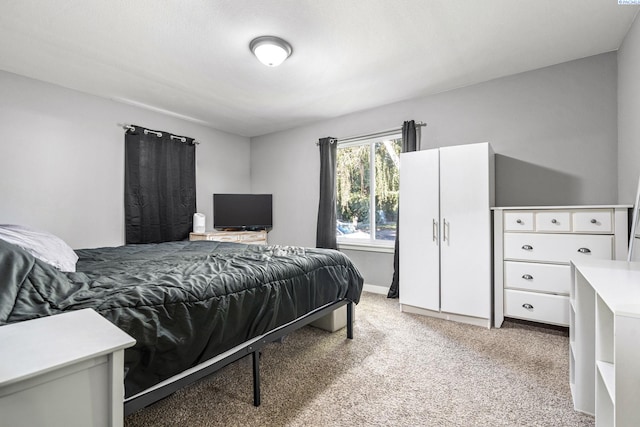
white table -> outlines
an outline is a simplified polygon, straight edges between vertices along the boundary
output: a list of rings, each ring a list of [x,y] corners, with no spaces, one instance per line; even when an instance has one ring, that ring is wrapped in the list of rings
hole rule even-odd
[[[640,421],[640,406],[638,398],[640,394],[640,262],[594,260],[587,262],[572,262],[573,278],[570,295],[570,383],[575,409],[586,413],[595,414],[597,426],[637,426]]]
[[[92,426],[123,426],[124,374],[124,349],[135,344],[134,339],[90,308],[7,325],[0,327],[0,427],[43,426],[87,427]]]

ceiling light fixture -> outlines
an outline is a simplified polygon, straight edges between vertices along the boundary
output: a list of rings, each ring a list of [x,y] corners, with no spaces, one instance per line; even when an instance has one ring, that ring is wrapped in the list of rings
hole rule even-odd
[[[250,49],[260,62],[270,67],[276,67],[286,60],[292,53],[292,48],[290,44],[283,39],[273,36],[261,36],[252,40],[249,45]]]

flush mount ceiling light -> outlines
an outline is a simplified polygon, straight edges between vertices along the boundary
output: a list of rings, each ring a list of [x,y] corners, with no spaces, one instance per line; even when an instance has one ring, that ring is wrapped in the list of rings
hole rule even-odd
[[[271,67],[276,67],[286,60],[292,53],[292,48],[290,44],[283,39],[273,36],[261,36],[252,40],[249,45],[250,49],[260,62]]]

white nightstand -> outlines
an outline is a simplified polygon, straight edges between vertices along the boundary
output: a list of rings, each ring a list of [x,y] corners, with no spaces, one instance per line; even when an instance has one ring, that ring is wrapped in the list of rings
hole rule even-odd
[[[124,349],[135,344],[135,340],[90,308],[7,325],[0,327],[0,341],[2,348],[0,354],[0,427],[38,426],[59,427],[123,426],[124,374]]]

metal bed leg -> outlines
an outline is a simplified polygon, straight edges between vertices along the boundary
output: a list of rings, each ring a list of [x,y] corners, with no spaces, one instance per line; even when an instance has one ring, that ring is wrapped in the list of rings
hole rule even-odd
[[[347,305],[347,335],[348,339],[353,339],[353,323],[354,305],[343,299],[319,308],[287,324],[281,326],[261,336],[255,338],[234,348],[229,354],[217,356],[197,366],[195,371],[185,375],[175,376],[162,382],[151,390],[144,391],[124,400],[124,408],[125,416],[164,398],[183,387],[209,375],[230,364],[251,354],[253,359],[254,403],[256,407],[261,405],[260,378],[260,364],[261,349],[267,344],[284,337],[306,325],[331,313],[338,308]]]
[[[259,407],[261,402],[260,385],[260,369],[259,365],[260,359],[260,350],[252,352],[253,364],[253,377],[254,399],[254,406]]]
[[[353,302],[349,302],[347,305],[347,338],[349,339],[353,339]]]

